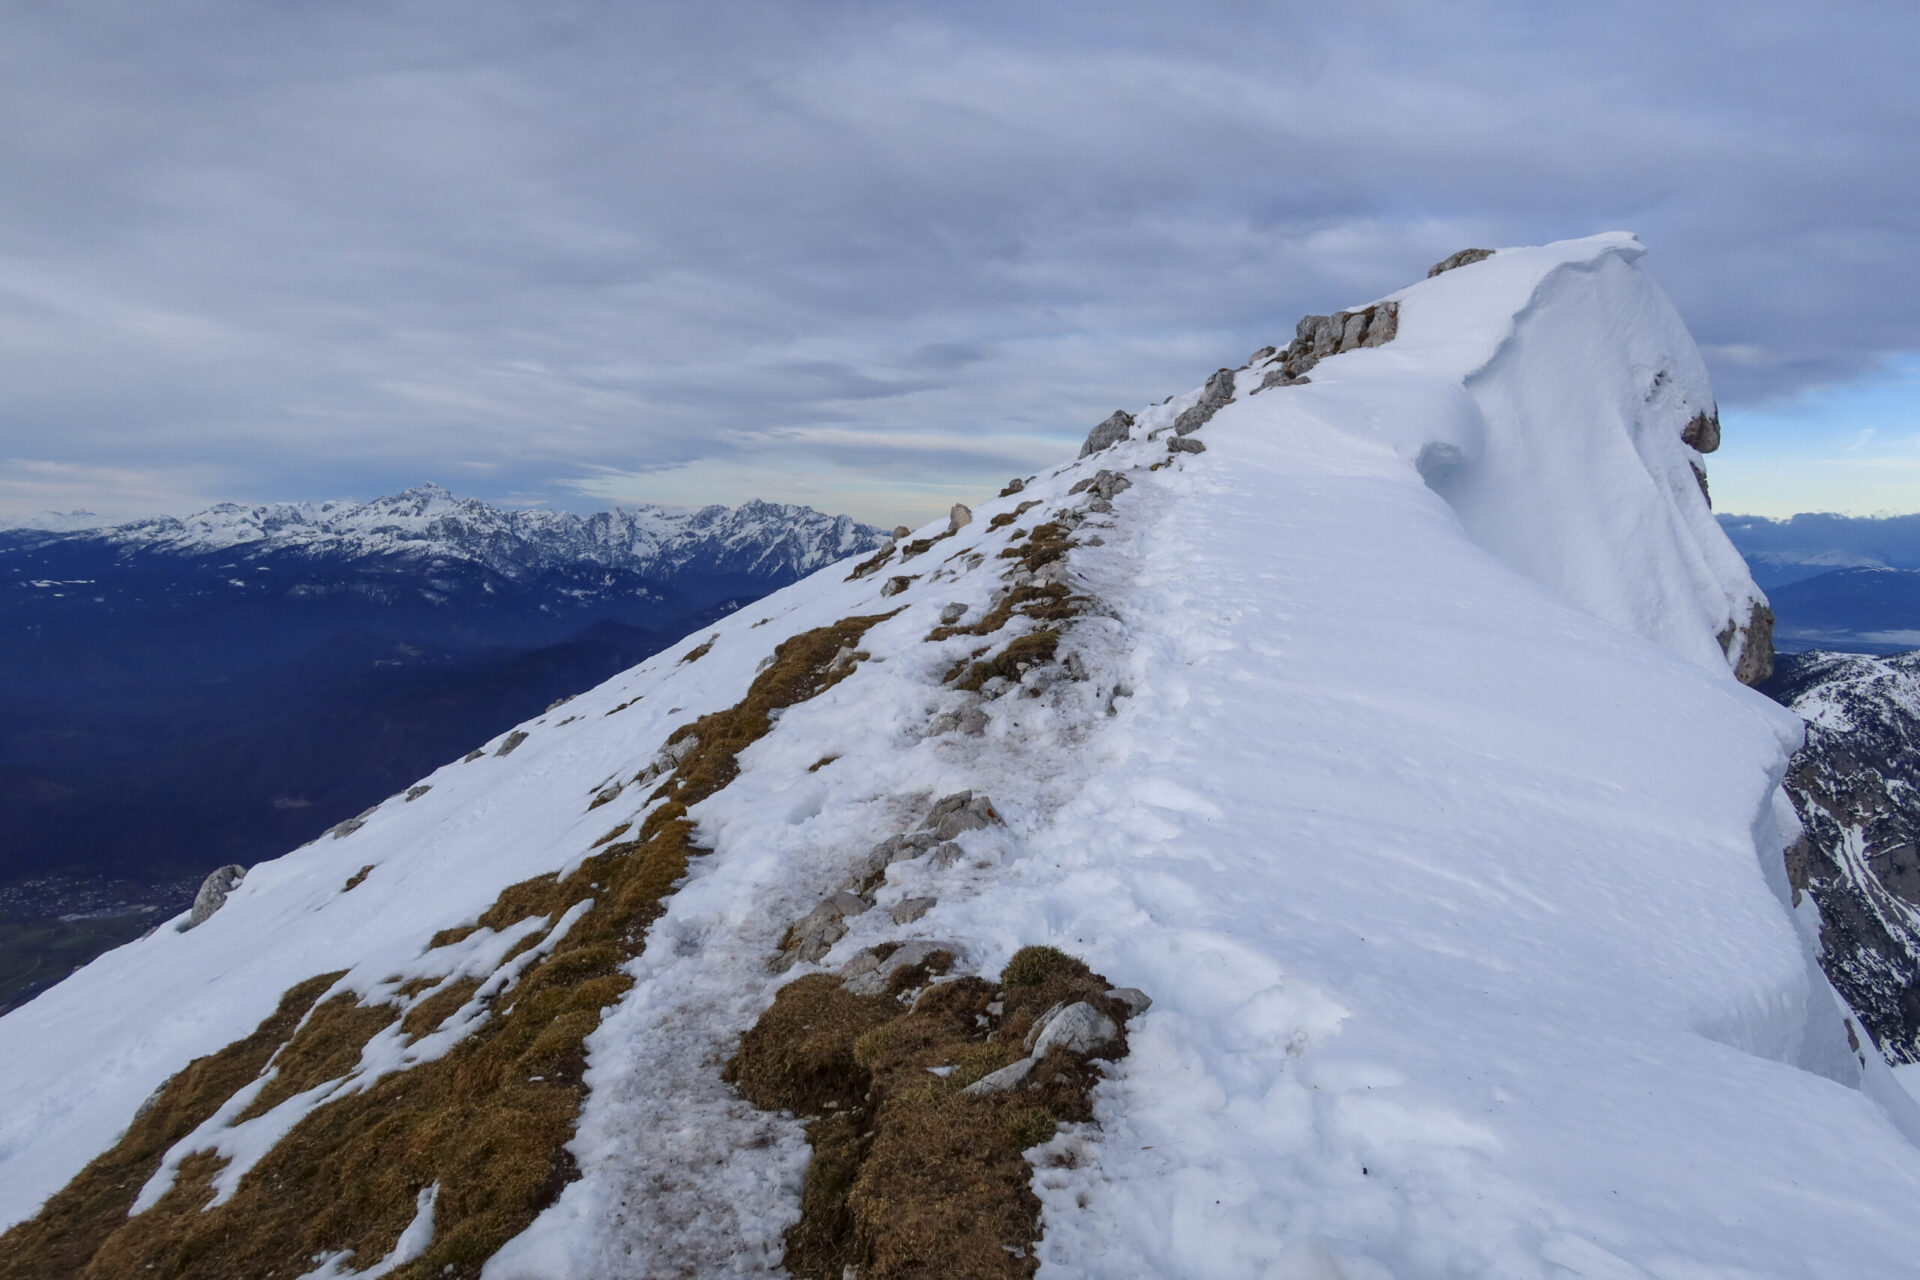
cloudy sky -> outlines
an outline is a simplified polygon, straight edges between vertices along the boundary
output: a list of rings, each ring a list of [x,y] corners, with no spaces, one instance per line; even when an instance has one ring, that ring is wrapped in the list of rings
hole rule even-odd
[[[81,506],[112,515],[190,509],[213,501],[372,496],[427,479],[492,500],[592,509],[617,501],[796,500],[877,520],[916,519],[1058,457],[1103,415],[1184,389],[1290,331],[1299,314],[1361,302],[1408,283],[1450,250],[1632,229],[1711,360],[1728,431],[1712,470],[1720,507],[1767,514],[1920,510],[1920,8],[1907,3],[1151,4],[583,3],[0,1],[0,517]]]

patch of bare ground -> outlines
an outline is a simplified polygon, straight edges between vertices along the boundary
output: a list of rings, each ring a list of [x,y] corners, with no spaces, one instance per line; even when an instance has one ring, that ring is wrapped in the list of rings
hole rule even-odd
[[[806,1115],[813,1153],[804,1184],[801,1220],[786,1234],[785,1268],[806,1280],[839,1280],[851,1273],[868,1280],[997,1280],[1033,1275],[1040,1210],[1024,1151],[1052,1137],[1059,1123],[1092,1119],[1090,1092],[1100,1073],[1094,1062],[1056,1047],[1019,1086],[974,1097],[962,1091],[983,1077],[1023,1059],[1034,1022],[1058,1005],[1084,1001],[1109,1016],[1121,1032],[1097,1056],[1124,1057],[1127,1006],[1105,995],[1110,985],[1081,961],[1051,948],[1030,947],[1016,953],[997,984],[975,976],[932,982],[942,951],[926,966],[896,973],[887,994],[855,995],[835,975],[811,974],[788,984],[745,1037],[727,1073],[753,1105]]]

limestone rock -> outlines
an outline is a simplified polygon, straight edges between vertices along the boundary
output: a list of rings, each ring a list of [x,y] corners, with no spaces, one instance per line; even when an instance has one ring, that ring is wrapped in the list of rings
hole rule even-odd
[[[1427,278],[1432,278],[1451,270],[1487,259],[1495,255],[1493,250],[1478,248],[1468,248],[1456,252],[1430,267],[1427,273]]]
[[[1109,1017],[1085,1002],[1077,1002],[1059,1010],[1045,1025],[1033,1041],[1032,1056],[1039,1059],[1055,1047],[1083,1056],[1094,1053],[1112,1044],[1118,1037],[1118,1027]]]
[[[1181,413],[1175,421],[1173,429],[1176,436],[1186,436],[1204,426],[1218,410],[1234,398],[1235,371],[1222,368],[1209,377],[1198,402]]]
[[[1205,444],[1198,440],[1180,437],[1169,440],[1169,448],[1170,452],[1200,453],[1206,450]]]
[[[1137,1016],[1145,1012],[1152,1004],[1151,998],[1138,988],[1130,987],[1112,988],[1106,992],[1107,997],[1118,1001],[1126,1006],[1130,1016]]]
[[[1752,607],[1746,624],[1738,627],[1730,624],[1717,637],[1737,679],[1742,683],[1751,686],[1761,683],[1772,675],[1774,663],[1773,632],[1774,616],[1767,604],[1755,602]]]
[[[1002,497],[1014,495],[1024,491],[1025,483],[1023,479],[1017,477],[1010,480],[1000,493]],[[1085,451],[1083,450],[1082,457]]]
[[[954,602],[944,606],[939,615],[940,622],[944,625],[952,625],[958,622],[968,612],[968,607],[965,603]]]
[[[988,1074],[960,1091],[962,1096],[980,1097],[1014,1088],[1024,1083],[1031,1074],[1036,1064],[1035,1058],[1028,1057]]]
[[[1715,452],[1721,443],[1721,428],[1716,409],[1710,412],[1703,411],[1695,415],[1682,430],[1682,439],[1685,444],[1703,454]]]
[[[965,831],[983,828],[1000,819],[989,800],[985,795],[976,796],[970,789],[947,796],[936,802],[920,830],[932,833],[938,842],[950,841]]]
[[[1092,430],[1081,448],[1078,457],[1084,457],[1107,448],[1127,438],[1135,423],[1134,417],[1123,410],[1117,410]]]
[[[913,576],[903,576],[891,576],[882,587],[881,592],[882,597],[890,597],[906,590],[913,580]]]
[[[933,897],[909,897],[896,904],[891,910],[890,915],[896,925],[904,925],[914,922],[925,916],[938,901]]]
[[[244,879],[247,869],[237,864],[231,864],[218,869],[206,877],[196,894],[185,929],[191,929],[203,923],[223,906],[232,889]]]
[[[792,928],[788,941],[788,949],[793,951],[801,961],[818,962],[849,930],[843,919],[865,912],[871,904],[856,895],[843,890],[829,897]]]
[[[500,746],[493,754],[497,757],[503,757],[509,755],[529,737],[528,733],[521,730],[514,730],[505,738]]]
[[[409,788],[405,795],[406,802],[410,802],[417,799],[432,790],[432,784],[419,784]]]
[[[950,510],[950,518],[947,533],[952,534],[956,533],[972,521],[972,513],[970,508],[963,504],[955,503]]]
[[[958,942],[942,940],[922,940],[906,943],[896,949],[869,971],[853,975],[843,982],[844,987],[853,994],[862,995],[882,994],[886,992],[895,973],[924,963],[937,952],[944,951],[957,958],[965,953]]]
[[[961,711],[958,726],[961,732],[969,736],[979,736],[984,733],[989,719],[988,715],[983,709],[975,707]]]
[[[892,539],[896,542],[903,540],[909,536],[912,531],[909,527],[902,525],[895,527],[891,533]]]

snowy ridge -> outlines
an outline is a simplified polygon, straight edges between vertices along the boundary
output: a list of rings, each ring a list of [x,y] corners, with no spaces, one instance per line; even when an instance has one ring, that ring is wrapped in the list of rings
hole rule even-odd
[[[852,617],[891,614],[864,632],[853,670],[741,752],[737,778],[691,810],[704,848],[627,969],[636,982],[587,1039],[587,1101],[570,1147],[580,1176],[485,1268],[488,1278],[773,1274],[808,1150],[798,1119],[747,1107],[718,1069],[781,984],[885,941],[948,941],[969,971],[994,973],[1019,946],[1051,943],[1154,999],[1096,1096],[1096,1119],[1033,1150],[1042,1276],[1906,1277],[1919,1250],[1920,1118],[1869,1045],[1856,1052],[1791,909],[1781,851],[1797,832],[1778,787],[1801,726],[1730,672],[1760,596],[1707,511],[1680,428],[1711,398],[1693,346],[1623,235],[1496,254],[1400,292],[1394,340],[1320,360],[1306,384],[1269,384],[1270,353],[1227,375],[1231,394],[1196,433],[1173,433],[1202,391],[1139,412],[1121,441],[977,507],[969,524],[922,529],[857,576],[844,563],[786,589],[431,776],[348,831],[254,868],[210,921],[121,948],[0,1021],[0,1065],[15,1104],[0,1115],[0,1217],[20,1221],[115,1138],[143,1099],[185,1063],[248,1034],[293,984],[344,968],[337,986],[378,1000],[421,967],[471,964],[497,933],[429,949],[436,932],[471,923],[509,883],[579,864],[605,830],[658,804],[631,782],[682,724],[734,704],[783,640]],[[787,927],[860,876],[868,851],[962,788],[990,796],[1001,823],[961,834],[957,857],[896,860],[818,964],[771,965]],[[1019,616],[988,637],[942,633],[942,618],[983,619],[1011,588],[1047,583],[1083,599],[1052,653],[968,692],[950,673],[1043,627]],[[1006,556],[1045,521],[1072,533],[1065,557],[1030,571]],[[892,913],[912,897],[936,903],[905,926]],[[362,1074],[392,1063],[391,1045],[362,1056]]]
[[[514,579],[552,566],[601,565],[668,579],[695,562],[705,571],[746,573],[758,577],[798,576],[879,542],[882,532],[843,516],[828,516],[803,506],[752,501],[735,508],[713,505],[689,513],[646,504],[582,516],[562,512],[500,510],[476,499],[460,499],[437,485],[425,484],[369,502],[280,503],[252,506],[224,503],[187,517],[155,517],[102,527],[75,523],[80,515],[21,526],[152,554],[186,557],[235,552],[244,560],[274,554],[337,558],[398,558],[413,561],[470,561]]]

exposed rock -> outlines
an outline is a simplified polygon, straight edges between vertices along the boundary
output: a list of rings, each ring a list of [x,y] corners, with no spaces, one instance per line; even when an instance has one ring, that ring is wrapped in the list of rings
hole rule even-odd
[[[956,841],[948,840],[935,847],[931,852],[930,861],[938,867],[952,867],[964,856],[965,850]]]
[[[1703,468],[1696,462],[1689,460],[1689,464],[1699,489],[1710,509],[1712,504],[1707,474]]]
[[[986,827],[1000,818],[985,795],[977,796],[970,790],[950,794],[936,803],[921,827],[922,832],[930,832],[941,842],[950,841],[963,832]]]
[[[362,828],[379,806],[374,806],[363,811],[354,817],[341,821],[323,833],[335,839],[343,838]]]
[[[908,575],[890,577],[882,587],[881,592],[882,597],[889,597],[899,594],[909,587],[915,577]]]
[[[1291,373],[1283,366],[1269,371],[1265,376],[1260,386],[1256,388],[1253,394],[1272,388],[1308,384],[1312,380],[1303,374],[1297,376]]]
[[[1096,514],[1107,514],[1112,512],[1113,508],[1112,503],[1102,498],[1094,498],[1088,505],[1089,512]]]
[[[1757,602],[1752,605],[1747,624],[1737,628],[1730,624],[1717,637],[1739,682],[1752,686],[1769,679],[1773,671],[1774,653],[1772,638],[1775,616],[1766,604]]]
[[[907,526],[901,525],[896,527],[892,530],[891,537],[896,542],[901,541],[910,535],[911,529]]]
[[[1911,784],[1920,774],[1920,651],[1888,657],[1820,652],[1786,656],[1767,692],[1807,719],[1806,743],[1793,757],[1783,783],[1806,832],[1786,858],[1795,904],[1809,892],[1820,910],[1822,967],[1888,1060],[1896,1064],[1920,1062],[1920,789]]]
[[[432,790],[432,784],[420,784],[409,788],[405,795],[406,802],[410,802],[417,799]]]
[[[483,748],[476,748],[467,753],[462,759],[462,763],[469,763],[481,759],[485,753]]]
[[[939,615],[939,619],[942,625],[952,625],[958,622],[968,611],[968,607],[965,603],[954,602],[944,606]]]
[[[1132,487],[1129,479],[1122,474],[1106,469],[1100,469],[1092,479],[1092,490],[1102,499],[1111,500],[1120,493]]]
[[[509,755],[529,737],[528,732],[520,730],[515,730],[508,734],[494,754],[497,758]]]
[[[1199,401],[1176,417],[1173,429],[1176,436],[1185,436],[1199,429],[1207,423],[1221,407],[1232,401],[1235,387],[1235,371],[1221,368],[1208,378]]]
[[[1123,410],[1117,410],[1092,430],[1081,448],[1078,457],[1084,457],[1107,448],[1127,438],[1135,423],[1134,417]]]
[[[843,890],[836,893],[818,905],[790,931],[785,948],[794,952],[800,960],[810,962],[819,961],[849,931],[843,919],[866,912],[871,904],[854,894]]]
[[[1138,988],[1130,987],[1121,987],[1108,990],[1105,994],[1110,998],[1118,1001],[1127,1007],[1130,1017],[1137,1016],[1145,1012],[1152,1004],[1151,998]]]
[[[1028,1057],[994,1071],[960,1091],[962,1097],[980,1097],[1014,1088],[1024,1083],[1033,1072],[1036,1062],[1034,1058]]]
[[[1258,350],[1250,357],[1248,362],[1249,366],[1255,365],[1276,355],[1278,351],[1276,347],[1269,345]]]
[[[897,972],[924,964],[941,952],[956,958],[964,954],[964,948],[957,942],[945,940],[920,940],[906,943],[894,950],[869,971],[853,975],[843,984],[849,992],[859,995],[872,995],[886,992],[893,977]]]
[[[1004,497],[1013,495],[1024,491],[1025,483],[1023,479],[1017,477],[1010,480],[998,496]],[[1081,456],[1085,456],[1086,450],[1083,449]]]
[[[970,508],[963,504],[956,503],[951,507],[949,524],[947,532],[951,534],[956,533],[972,521],[972,513]]]
[[[589,809],[597,808],[618,798],[624,789],[623,783],[615,781],[595,795],[589,805]]]
[[[1495,255],[1493,250],[1478,248],[1468,248],[1456,252],[1430,267],[1427,273],[1427,278],[1432,278],[1448,271],[1487,259]]]
[[[1703,454],[1715,452],[1721,443],[1721,428],[1716,409],[1710,412],[1703,411],[1695,415],[1682,430],[1682,439],[1685,444]]]
[[[1081,1056],[1093,1054],[1115,1042],[1119,1033],[1117,1025],[1106,1015],[1085,1002],[1076,1002],[1061,1009],[1045,1022],[1032,1044],[1032,1057],[1041,1059],[1052,1049],[1056,1047]]]
[[[1170,452],[1200,453],[1206,450],[1205,444],[1198,440],[1188,438],[1176,437],[1169,441],[1169,448]]]
[[[937,899],[930,897],[910,897],[902,900],[891,909],[891,917],[896,925],[905,925],[921,919],[936,905]]]
[[[233,888],[244,879],[247,869],[237,864],[231,864],[217,869],[206,877],[196,894],[185,929],[191,929],[203,923],[222,907]]]
[[[981,708],[974,707],[963,710],[960,714],[958,726],[961,732],[970,736],[978,736],[984,733],[989,721],[988,714]]]

